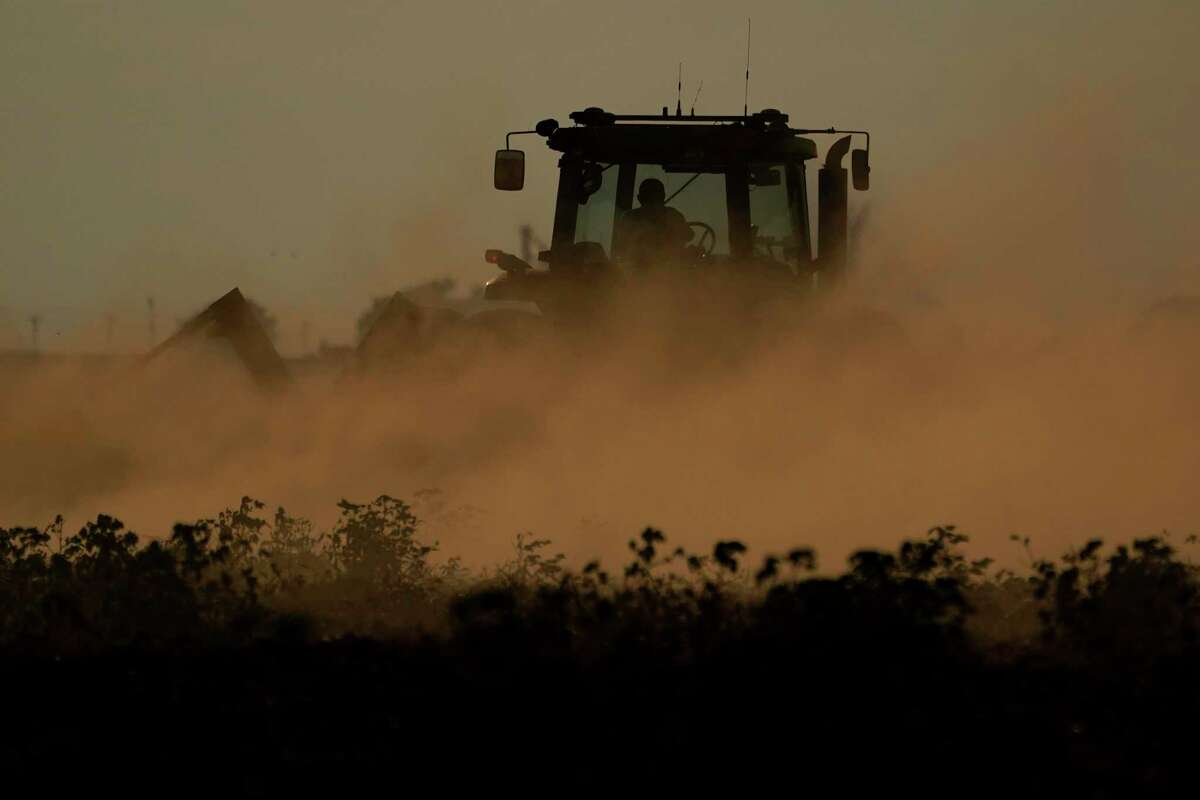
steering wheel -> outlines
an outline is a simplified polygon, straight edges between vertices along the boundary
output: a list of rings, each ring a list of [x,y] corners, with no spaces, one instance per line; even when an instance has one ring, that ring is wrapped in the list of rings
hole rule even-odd
[[[715,246],[716,240],[715,230],[707,223],[700,221],[687,221],[688,227],[694,227],[701,228],[702,232],[699,240],[695,245],[699,250],[701,255],[706,257],[711,254]],[[707,241],[707,246],[704,245]]]

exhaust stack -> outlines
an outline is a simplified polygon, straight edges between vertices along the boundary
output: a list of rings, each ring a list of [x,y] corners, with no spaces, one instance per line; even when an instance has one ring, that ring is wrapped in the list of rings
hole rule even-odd
[[[846,136],[836,141],[828,150],[825,162],[818,174],[818,245],[817,268],[822,283],[828,285],[839,280],[846,266],[848,231],[848,173],[841,163],[850,146],[851,136]]]

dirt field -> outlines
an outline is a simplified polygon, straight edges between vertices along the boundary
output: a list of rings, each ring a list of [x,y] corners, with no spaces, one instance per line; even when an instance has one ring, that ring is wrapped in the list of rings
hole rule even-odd
[[[846,334],[857,326],[839,310],[732,363],[702,348],[684,354],[657,329],[631,330],[587,353],[556,346],[519,355],[488,354],[436,370],[421,368],[371,380],[345,378],[337,368],[292,362],[293,386],[280,394],[264,394],[219,350],[144,369],[131,359],[5,357],[0,430],[6,453],[0,469],[0,516],[6,524],[42,524],[63,512],[72,526],[99,512],[114,513],[145,535],[162,535],[173,522],[210,515],[247,494],[322,522],[342,497],[360,501],[384,494],[424,502],[428,525],[445,550],[473,561],[495,558],[521,530],[550,538],[576,560],[619,554],[629,536],[650,523],[693,545],[733,534],[762,549],[815,545],[835,568],[854,547],[891,544],[937,523],[956,523],[992,556],[1012,550],[1007,537],[1019,532],[1050,553],[1093,536],[1121,539],[1166,529],[1182,536],[1197,529],[1200,501],[1190,482],[1200,468],[1196,335],[1191,323],[1132,331],[1129,319],[1082,319],[1032,335],[1018,323],[899,317],[905,337],[866,344]]]

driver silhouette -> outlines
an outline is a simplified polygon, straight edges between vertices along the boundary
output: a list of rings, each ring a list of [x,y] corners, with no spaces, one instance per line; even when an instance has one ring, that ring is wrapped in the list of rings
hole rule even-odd
[[[666,192],[664,184],[659,179],[647,178],[640,184],[637,197],[640,206],[626,212],[621,219],[625,239],[634,267],[640,270],[648,269],[658,263],[676,261],[683,255],[683,250],[693,237],[693,233],[684,216],[677,210],[666,205]]]

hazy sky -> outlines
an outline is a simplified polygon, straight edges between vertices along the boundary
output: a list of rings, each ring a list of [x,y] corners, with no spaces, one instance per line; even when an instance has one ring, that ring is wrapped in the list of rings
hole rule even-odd
[[[1180,2],[778,2],[447,2],[258,0],[254,2],[75,2],[0,0],[0,346],[10,346],[29,313],[41,312],[52,326],[80,329],[111,311],[137,320],[151,294],[168,316],[185,314],[235,285],[275,309],[287,325],[314,318],[317,335],[348,340],[351,320],[371,296],[444,273],[479,281],[490,274],[480,255],[488,245],[515,249],[515,228],[526,220],[547,237],[555,160],[535,138],[522,142],[530,154],[528,190],[514,197],[490,190],[491,159],[505,132],[588,105],[641,113],[674,103],[676,64],[684,61],[685,107],[703,79],[697,113],[735,113],[741,108],[746,15],[753,16],[751,108],[783,107],[797,125],[865,127],[873,131],[873,203],[884,207],[985,140],[1023,136],[1023,122],[1052,110],[1087,105],[1085,138],[1119,136],[1113,190],[1125,193],[1132,254],[1193,236],[1200,197],[1200,157],[1193,142],[1200,119],[1200,61],[1195,45],[1200,3]],[[1026,167],[1043,173],[1076,142],[1069,126]]]

